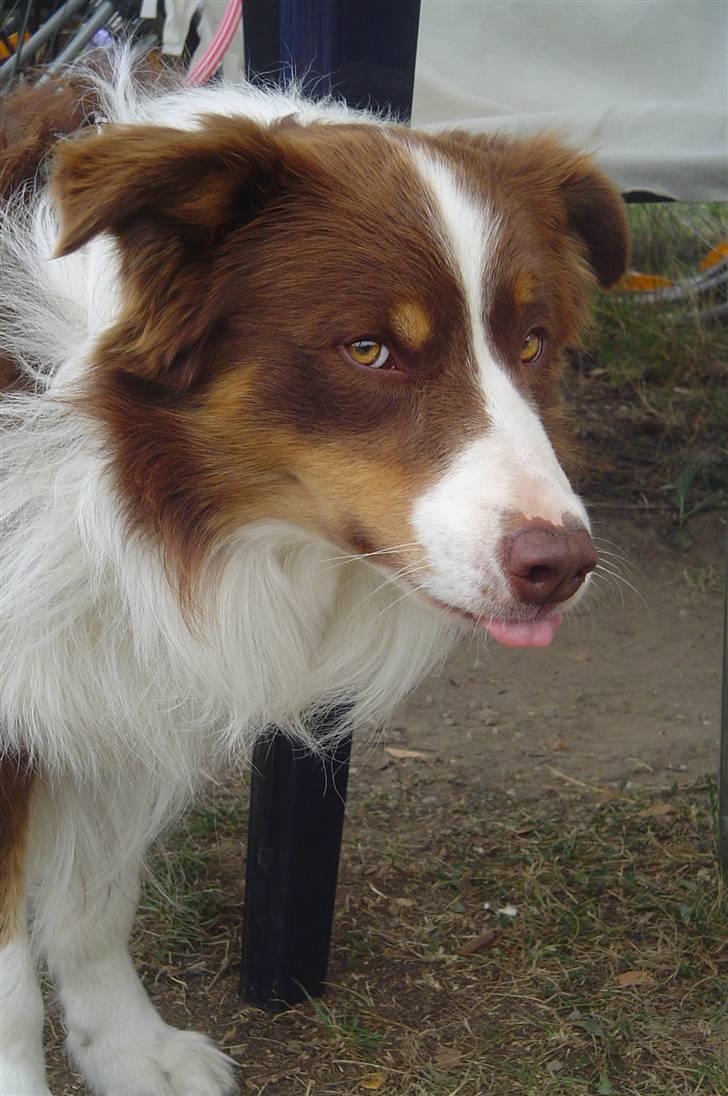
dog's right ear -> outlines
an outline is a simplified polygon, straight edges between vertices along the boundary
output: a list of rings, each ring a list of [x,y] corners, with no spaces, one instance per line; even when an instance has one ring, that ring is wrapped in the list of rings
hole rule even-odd
[[[99,132],[80,136],[59,145],[52,176],[52,187],[60,218],[60,234],[55,253],[58,257],[69,254],[100,232],[110,231],[120,238],[140,220],[157,221],[161,225],[174,226],[187,237],[212,238],[251,219],[272,192],[283,173],[283,159],[280,147],[269,131],[247,119],[212,116],[202,118],[200,129],[185,131],[164,126],[112,125]]]

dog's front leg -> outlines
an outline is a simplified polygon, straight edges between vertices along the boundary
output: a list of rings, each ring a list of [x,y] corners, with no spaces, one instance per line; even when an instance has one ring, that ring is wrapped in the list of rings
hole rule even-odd
[[[50,1096],[46,1083],[42,1043],[43,1021],[43,1003],[36,979],[27,933],[23,925],[0,951],[0,1096]]]
[[[139,859],[123,848],[108,847],[116,826],[110,825],[96,787],[91,795],[78,788],[57,804],[54,839],[67,849],[73,847],[73,859],[62,873],[64,885],[41,890],[35,912],[50,970],[56,980],[68,1030],[67,1045],[70,1057],[97,1096],[222,1096],[235,1090],[231,1062],[203,1034],[179,1030],[166,1025],[150,1001],[131,963],[128,942],[139,895]],[[132,827],[140,805],[131,801],[126,807]]]
[[[48,1096],[42,1048],[43,1003],[36,979],[27,928],[27,852],[35,774],[24,755],[7,752],[0,757],[0,1096]]]

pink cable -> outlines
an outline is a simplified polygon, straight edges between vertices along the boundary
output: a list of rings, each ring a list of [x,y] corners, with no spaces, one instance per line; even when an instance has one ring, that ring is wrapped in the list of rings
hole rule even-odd
[[[236,32],[242,16],[242,0],[228,0],[227,7],[213,39],[202,56],[187,75],[186,82],[193,85],[201,85],[207,82],[220,65],[227,50]]]

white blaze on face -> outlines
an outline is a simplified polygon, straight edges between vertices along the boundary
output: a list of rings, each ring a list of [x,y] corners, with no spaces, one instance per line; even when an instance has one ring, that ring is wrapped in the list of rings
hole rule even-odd
[[[457,180],[451,168],[417,147],[411,152],[432,201],[435,230],[464,291],[470,327],[471,368],[477,372],[483,398],[483,434],[463,446],[436,482],[415,501],[413,523],[418,539],[426,549],[431,574],[423,584],[427,592],[440,601],[475,614],[506,615],[513,599],[497,555],[505,518],[515,511],[560,525],[566,513],[589,525],[586,512],[559,464],[538,414],[514,385],[489,344],[485,326],[485,297],[489,289],[488,271],[492,264],[499,231],[498,215],[476,201]]]

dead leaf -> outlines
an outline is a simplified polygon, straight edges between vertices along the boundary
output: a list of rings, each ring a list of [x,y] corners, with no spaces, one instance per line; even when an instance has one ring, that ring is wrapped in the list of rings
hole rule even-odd
[[[427,750],[422,750],[394,747],[385,747],[385,753],[397,760],[404,759],[430,760],[437,756],[435,751]]]
[[[570,660],[579,663],[583,663],[591,661],[591,654],[586,651],[582,650],[571,653],[567,656]]]
[[[470,955],[490,945],[497,938],[497,932],[494,930],[489,930],[468,941],[459,949],[458,954],[462,956]]]
[[[647,971],[642,969],[634,969],[622,972],[616,976],[615,980],[621,987],[643,986],[655,984],[655,977]]]
[[[649,807],[644,809],[638,813],[638,817],[645,818],[662,818],[675,813],[675,808],[669,803],[659,801],[654,803]]]
[[[460,1062],[463,1057],[463,1052],[455,1047],[448,1047],[444,1046],[438,1048],[434,1058],[434,1064],[440,1068],[446,1069]]]
[[[359,1087],[366,1090],[373,1091],[381,1089],[385,1083],[387,1078],[387,1071],[378,1071],[367,1075],[359,1081]]]
[[[567,749],[567,744],[563,738],[557,738],[550,743],[551,749],[555,751],[563,751]]]

